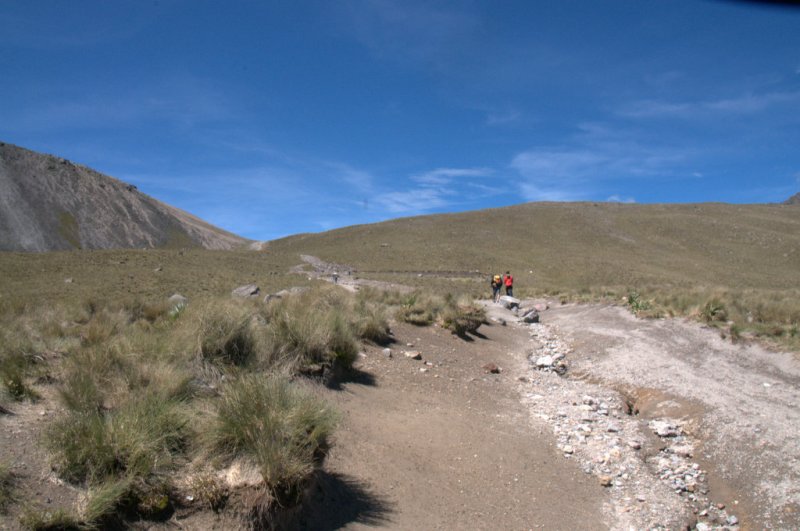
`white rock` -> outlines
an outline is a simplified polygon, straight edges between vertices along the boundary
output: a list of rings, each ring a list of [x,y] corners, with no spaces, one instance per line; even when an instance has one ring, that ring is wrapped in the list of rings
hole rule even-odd
[[[554,361],[552,356],[548,356],[547,355],[537,358],[536,362],[536,366],[541,368],[548,367],[552,367]]]

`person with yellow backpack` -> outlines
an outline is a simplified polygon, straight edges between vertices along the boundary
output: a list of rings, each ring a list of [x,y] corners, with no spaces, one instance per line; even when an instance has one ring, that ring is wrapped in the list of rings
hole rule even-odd
[[[499,301],[501,291],[503,283],[503,280],[500,274],[496,274],[492,277],[491,284],[493,295],[493,302],[498,303]]]

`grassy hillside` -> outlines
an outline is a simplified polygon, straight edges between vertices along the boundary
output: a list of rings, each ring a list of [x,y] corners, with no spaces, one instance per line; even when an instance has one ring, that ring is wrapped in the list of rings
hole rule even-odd
[[[769,289],[795,288],[800,281],[800,208],[786,205],[629,205],[602,203],[532,203],[502,209],[402,219],[378,224],[351,227],[320,234],[295,236],[271,243],[271,251],[316,254],[326,260],[347,263],[359,270],[411,272],[412,278],[417,271],[480,271],[482,279],[491,272],[512,270],[520,288],[534,292],[555,289],[579,290],[605,285],[705,285]]]

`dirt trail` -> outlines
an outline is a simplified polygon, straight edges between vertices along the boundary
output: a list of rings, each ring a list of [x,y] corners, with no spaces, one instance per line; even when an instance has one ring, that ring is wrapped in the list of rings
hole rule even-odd
[[[343,421],[325,466],[328,474],[306,525],[307,529],[366,528],[409,529],[605,529],[611,524],[603,510],[603,488],[559,454],[546,426],[532,419],[517,390],[517,379],[530,370],[522,350],[528,338],[500,325],[482,327],[483,336],[467,342],[440,328],[396,325],[393,330],[397,341],[389,358],[379,347],[368,348],[358,364],[359,376],[326,395],[343,413]],[[481,367],[492,362],[503,369],[499,374],[489,374]],[[403,351],[420,351],[423,360],[406,358]]]

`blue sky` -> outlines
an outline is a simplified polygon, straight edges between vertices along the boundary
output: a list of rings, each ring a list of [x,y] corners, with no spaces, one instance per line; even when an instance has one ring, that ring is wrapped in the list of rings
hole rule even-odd
[[[245,237],[265,239],[411,215],[478,209],[535,201],[701,202],[779,202],[800,190],[800,10],[752,3],[703,0],[418,1],[414,0],[268,1],[139,0],[87,1],[0,0],[0,140],[59,155],[137,185],[141,190]]]

